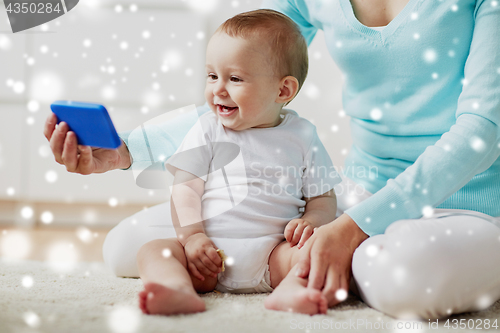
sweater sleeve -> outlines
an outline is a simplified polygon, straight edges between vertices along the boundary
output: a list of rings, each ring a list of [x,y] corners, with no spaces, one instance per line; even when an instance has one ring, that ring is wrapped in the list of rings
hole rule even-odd
[[[282,13],[286,15],[292,19],[299,27],[308,45],[311,43],[319,27],[315,26],[311,17],[308,6],[304,1],[296,0],[264,0],[260,8],[267,9],[272,9]]]
[[[207,103],[189,112],[182,113],[173,119],[169,120],[161,118],[166,115],[168,119],[168,113],[155,118],[133,130],[119,133],[120,138],[124,141],[132,157],[132,164],[129,169],[140,164],[145,164],[149,165],[167,160],[178,148],[186,135],[196,122],[200,116],[210,110]]]
[[[496,5],[496,1],[486,0],[477,2],[475,10],[475,23],[471,45],[464,71],[465,76],[463,89],[458,101],[456,113],[456,123],[433,145],[428,147],[412,165],[394,179],[390,179],[385,186],[371,197],[346,211],[364,232],[370,236],[383,233],[390,224],[400,219],[419,218],[429,212],[469,182],[474,176],[486,170],[500,157],[500,6]]]

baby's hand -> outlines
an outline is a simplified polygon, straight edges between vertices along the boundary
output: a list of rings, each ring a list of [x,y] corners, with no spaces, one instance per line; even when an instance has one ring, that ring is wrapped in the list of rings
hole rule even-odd
[[[292,219],[287,225],[285,229],[284,234],[286,239],[292,247],[298,243],[299,250],[304,244],[312,235],[315,229],[313,225],[309,222],[305,220],[301,219]]]
[[[187,241],[184,246],[188,270],[197,278],[203,282],[205,278],[201,273],[207,276],[217,277],[217,273],[221,272],[222,263],[221,259],[216,251],[217,249],[214,243],[203,233],[197,233],[187,238]]]

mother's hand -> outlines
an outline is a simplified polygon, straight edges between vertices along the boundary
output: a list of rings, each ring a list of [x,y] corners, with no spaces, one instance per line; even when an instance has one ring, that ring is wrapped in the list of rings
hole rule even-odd
[[[298,264],[297,275],[303,278],[309,277],[308,286],[322,291],[328,301],[330,307],[336,305],[345,299],[336,299],[336,293],[339,289],[343,289],[347,293],[349,290],[349,286],[351,275],[351,266],[353,253],[360,244],[368,237],[348,215],[344,214],[332,222],[317,229],[315,233],[309,238],[302,249]]]
[[[46,121],[44,127],[44,135],[50,143],[50,147],[54,155],[56,162],[66,166],[67,171],[84,175],[95,173],[101,173],[118,168],[125,169],[130,166],[130,157],[127,146],[122,142],[121,146],[117,149],[108,149],[94,148],[87,146],[79,146],[77,142],[77,138],[75,133],[71,131],[66,123],[62,122],[56,128],[57,118],[55,114],[51,112]]]

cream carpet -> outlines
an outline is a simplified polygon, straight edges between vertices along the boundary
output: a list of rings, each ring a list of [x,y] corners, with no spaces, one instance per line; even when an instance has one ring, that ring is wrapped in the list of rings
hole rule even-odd
[[[143,315],[138,308],[138,292],[143,288],[140,279],[117,278],[100,263],[80,263],[73,267],[55,266],[43,262],[33,261],[8,262],[0,259],[0,332],[16,333],[33,332],[111,332],[115,333],[150,332],[323,332],[331,331],[388,332],[451,332],[440,324],[438,329],[429,329],[427,321],[421,324],[423,328],[405,329],[411,327],[411,323],[399,321],[401,329],[387,329],[387,325],[396,326],[398,321],[368,307],[353,295],[340,305],[328,311],[327,315],[311,316],[266,310],[263,305],[266,295],[259,294],[245,295],[237,295],[210,293],[202,296],[207,306],[207,312],[191,315],[183,315],[168,317],[161,316]],[[453,316],[452,319],[500,319],[500,301],[484,311]],[[384,329],[379,328],[383,321]]]

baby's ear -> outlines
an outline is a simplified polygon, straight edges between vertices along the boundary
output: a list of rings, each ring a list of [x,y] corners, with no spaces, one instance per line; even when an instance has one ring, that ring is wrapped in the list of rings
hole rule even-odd
[[[293,99],[297,93],[298,91],[299,85],[298,81],[295,77],[291,76],[285,76],[280,82],[280,91],[275,102],[281,104],[287,103]]]

